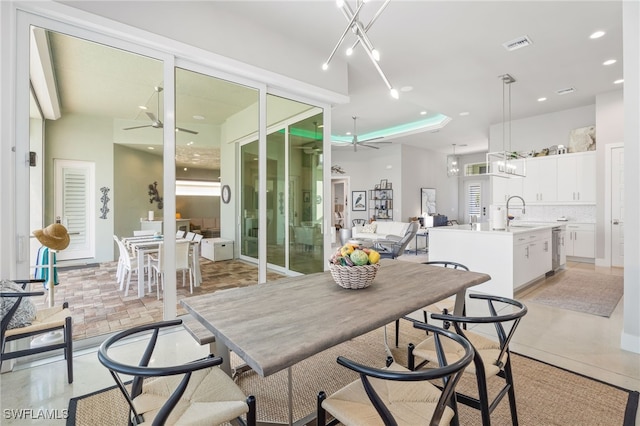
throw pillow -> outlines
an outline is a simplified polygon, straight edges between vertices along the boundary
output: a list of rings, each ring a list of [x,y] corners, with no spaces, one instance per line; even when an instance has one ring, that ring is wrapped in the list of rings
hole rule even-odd
[[[362,230],[361,233],[374,233],[376,232],[377,224],[373,223],[369,223],[371,224],[366,224],[364,225]]]
[[[18,328],[31,325],[36,316],[36,307],[30,299],[30,297],[24,297],[10,321],[8,325],[8,329]],[[25,293],[21,286],[11,281],[2,280],[0,283],[0,292],[17,293]],[[0,311],[0,315],[3,319],[7,315],[9,311],[14,305],[18,299],[13,297],[3,297]]]

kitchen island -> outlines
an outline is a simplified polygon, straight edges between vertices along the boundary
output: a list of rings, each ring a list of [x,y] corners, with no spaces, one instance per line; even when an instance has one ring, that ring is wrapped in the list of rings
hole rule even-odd
[[[491,275],[491,280],[475,287],[474,291],[512,298],[516,290],[520,289],[542,277],[552,270],[552,229],[565,226],[561,224],[552,224],[516,223],[503,230],[491,230],[488,223],[481,224],[438,227],[429,229],[429,261],[454,261],[464,264],[472,271],[485,273]]]

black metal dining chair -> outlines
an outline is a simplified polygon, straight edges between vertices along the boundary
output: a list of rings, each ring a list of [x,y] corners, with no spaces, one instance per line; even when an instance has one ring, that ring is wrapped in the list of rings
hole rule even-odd
[[[33,307],[35,318],[21,318],[21,311],[29,303],[27,299],[31,297],[44,295],[44,291],[30,292],[26,291],[27,284],[34,283],[44,283],[43,279],[19,280],[3,281],[0,293],[0,300],[2,304],[2,317],[0,331],[1,348],[0,353],[0,367],[3,361],[36,354],[62,349],[67,366],[67,373],[68,383],[73,383],[73,364],[72,315],[67,302],[59,306],[37,310]],[[43,344],[36,345],[27,349],[9,350],[8,343],[16,340],[44,335],[48,333],[62,331],[61,338],[50,341],[43,340]]]
[[[527,312],[527,307],[522,303],[516,300],[508,298],[482,294],[469,294],[470,299],[486,300],[490,315],[473,317],[448,314],[432,314],[430,318],[453,324],[455,329],[456,333],[466,338],[473,346],[475,351],[472,363],[465,369],[465,373],[475,375],[478,391],[478,397],[457,393],[458,402],[479,410],[481,414],[483,426],[489,426],[491,422],[491,414],[505,395],[508,395],[512,424],[517,425],[518,421],[513,377],[509,344],[522,318]],[[429,337],[417,345],[409,344],[408,351],[408,369],[413,370],[419,370],[424,364],[438,365],[441,355],[438,350],[438,346],[433,337]],[[463,330],[461,324],[493,324],[496,336],[495,340],[475,332]],[[490,396],[487,384],[487,379],[494,376],[502,378],[505,383],[497,393],[492,392]],[[445,355],[447,359],[454,359],[458,355],[452,351],[447,351]],[[416,359],[423,359],[421,363],[416,366]],[[502,315],[497,312],[507,312]]]
[[[221,357],[210,355],[204,358],[178,365],[162,367],[149,366],[161,330],[182,324],[182,319],[177,319],[134,327],[116,334],[105,341],[99,348],[98,359],[108,369],[129,405],[129,422],[134,425],[143,424],[161,425],[168,424],[222,424],[228,422],[238,422],[244,425],[256,425],[256,404],[254,395],[247,397],[231,378],[218,367],[223,361]],[[117,361],[109,354],[109,350],[116,344],[133,336],[140,338],[139,334],[151,332],[146,348],[137,366]],[[131,386],[125,385],[121,375],[134,376]]]
[[[456,386],[466,367],[470,365],[474,355],[474,351],[470,343],[460,335],[425,323],[414,323],[414,327],[430,331],[433,335],[436,351],[439,356],[440,363],[438,367],[426,370],[411,371],[394,362],[390,356],[387,360],[386,369],[363,365],[340,356],[336,359],[339,364],[358,373],[360,378],[329,396],[324,392],[318,393],[317,412],[317,425],[335,425],[339,423],[347,425],[433,425],[458,424],[457,408],[454,396]],[[445,352],[447,347],[456,349],[458,355],[454,358],[446,357]],[[333,416],[333,420],[327,424],[327,413]]]

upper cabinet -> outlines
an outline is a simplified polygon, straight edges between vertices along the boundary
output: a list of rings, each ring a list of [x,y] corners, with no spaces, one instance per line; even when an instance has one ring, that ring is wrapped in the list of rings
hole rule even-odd
[[[558,156],[558,179],[557,183],[558,193],[558,201],[562,202],[581,203],[595,203],[596,199],[596,154],[593,150],[589,152]]]
[[[523,197],[527,204],[595,204],[596,178],[596,155],[594,151],[589,152],[530,158],[526,159],[526,178],[508,178],[492,177],[492,203],[497,204],[504,204],[510,196],[519,195]]]
[[[557,181],[558,177],[557,166],[557,158],[560,156],[549,156],[547,157],[540,157],[527,161],[526,170],[527,175],[523,180],[523,196],[527,203],[545,203],[557,201]]]
[[[492,177],[492,199],[494,204],[504,204],[510,196],[523,196],[523,178],[514,178]],[[513,160],[513,163],[517,164],[522,162],[522,160]],[[527,167],[528,169],[528,162]]]

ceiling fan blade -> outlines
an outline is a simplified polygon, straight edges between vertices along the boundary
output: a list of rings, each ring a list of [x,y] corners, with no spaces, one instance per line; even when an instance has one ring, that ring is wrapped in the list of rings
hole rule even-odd
[[[184,132],[196,135],[199,133],[197,131],[193,131],[188,129],[176,127],[176,130],[182,132]]]
[[[129,130],[142,128],[149,127],[154,127],[151,125],[145,125],[141,126],[137,126],[125,128],[122,129],[124,130]]]
[[[154,122],[159,122],[159,120],[157,120],[154,114],[150,112],[145,112],[146,115]]]
[[[380,140],[378,139],[382,139],[385,137],[382,136],[378,137],[377,137],[364,140],[359,143],[367,143],[373,141]]]
[[[371,145],[367,145],[366,143],[361,143],[358,145],[374,149],[380,149],[379,147]]]

